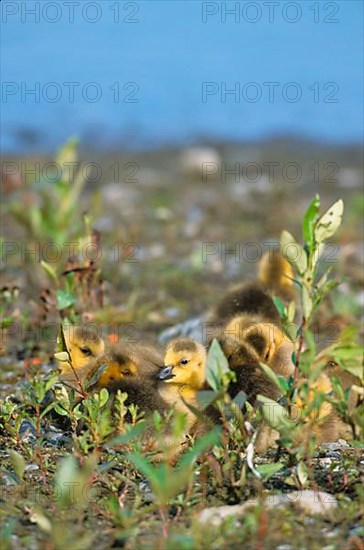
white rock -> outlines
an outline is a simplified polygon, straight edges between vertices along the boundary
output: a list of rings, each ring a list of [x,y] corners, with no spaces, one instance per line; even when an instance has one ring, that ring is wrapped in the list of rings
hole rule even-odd
[[[222,522],[228,518],[233,517],[237,517],[242,516],[246,509],[248,503],[246,503],[241,505],[223,506],[206,508],[199,513],[198,517],[198,521],[203,524],[207,524],[215,526],[219,526]]]
[[[191,175],[201,175],[202,173],[203,166],[209,164],[208,170],[212,172],[213,171],[220,172],[221,158],[217,150],[211,147],[191,147],[182,152],[180,159],[180,165],[183,173]],[[213,176],[209,176],[210,180]]]
[[[326,514],[337,508],[337,501],[335,497],[328,493],[309,490],[297,490],[289,493],[268,495],[267,498],[262,505],[267,508],[272,508],[290,505],[302,509],[308,514],[314,515],[319,514]],[[198,520],[200,523],[218,526],[226,519],[232,517],[241,518],[248,508],[259,505],[259,501],[252,499],[242,504],[229,506],[212,507],[203,509],[198,516]]]
[[[324,514],[336,508],[337,506],[337,500],[333,495],[325,492],[308,490],[299,491],[277,495],[273,495],[273,499],[269,503],[269,507],[282,506],[280,505],[292,504],[296,507],[303,509],[309,514],[315,515],[316,514]]]
[[[35,471],[39,470],[39,466],[35,464],[30,464],[25,467],[25,471],[29,472],[34,471]]]
[[[321,446],[325,449],[329,450],[330,451],[335,451],[343,449],[347,449],[351,447],[350,446],[345,440],[341,439],[337,440],[339,441],[333,442],[323,443]]]

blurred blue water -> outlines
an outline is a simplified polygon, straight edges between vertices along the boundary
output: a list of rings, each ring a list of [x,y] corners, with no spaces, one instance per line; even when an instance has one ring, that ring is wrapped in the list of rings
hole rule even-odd
[[[98,147],[118,143],[132,147],[147,146],[205,138],[214,139],[257,139],[279,134],[294,135],[334,142],[357,142],[362,139],[363,121],[362,22],[363,5],[361,1],[317,2],[277,2],[272,16],[272,2],[202,2],[198,1],[90,2],[28,2],[2,2],[2,99],[3,151],[18,151],[25,149],[52,149],[70,135],[78,135]],[[68,82],[76,82],[74,103],[70,101]],[[239,96],[221,94],[224,84],[227,90],[236,87]],[[102,95],[98,101],[89,101],[98,90],[88,82],[95,82]],[[269,98],[268,82],[275,82],[274,97]],[[38,82],[37,96],[24,94],[25,89],[35,88]],[[204,81],[214,93],[203,98]],[[74,7],[74,23],[69,23],[70,3]],[[116,81],[120,94],[119,102],[115,100]],[[295,102],[291,101],[298,92],[303,96]],[[263,95],[255,102],[251,101],[257,93]],[[224,14],[225,9],[236,10],[231,14]],[[26,12],[36,9],[36,16]],[[58,92],[59,100],[51,102]],[[294,86],[284,87],[294,81]]]

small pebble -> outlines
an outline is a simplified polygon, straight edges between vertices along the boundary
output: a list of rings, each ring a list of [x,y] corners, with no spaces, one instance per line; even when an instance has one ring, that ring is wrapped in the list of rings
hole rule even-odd
[[[350,448],[350,446],[345,440],[341,439],[340,439],[336,442],[330,442],[321,444],[322,448],[326,449],[330,451],[338,451],[338,450]]]
[[[2,472],[0,479],[0,485],[7,486],[11,486],[18,485],[18,482],[10,473],[6,472]]]
[[[333,452],[329,452],[327,455],[328,458],[337,459],[341,459],[341,453],[339,452],[331,451]]]
[[[30,444],[35,443],[37,439],[36,435],[36,431],[33,425],[30,421],[27,420],[23,420],[20,426],[19,431],[19,435],[21,440],[26,444]]]
[[[145,481],[140,482],[139,487],[140,491],[143,493],[144,499],[148,502],[153,502],[155,499],[154,495],[147,480],[143,480]]]
[[[180,312],[179,308],[174,307],[170,307],[165,309],[164,312],[167,317],[174,318],[178,316]]]
[[[35,464],[30,464],[25,467],[25,471],[28,472],[39,470],[39,466]]]
[[[320,465],[325,466],[330,465],[332,463],[332,459],[328,457],[324,458],[319,459],[319,461]]]

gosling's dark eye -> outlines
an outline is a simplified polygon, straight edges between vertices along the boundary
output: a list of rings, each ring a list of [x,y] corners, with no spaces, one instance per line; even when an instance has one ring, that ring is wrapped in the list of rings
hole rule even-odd
[[[123,374],[126,375],[130,375],[132,374],[130,370],[129,369],[125,369],[124,371],[123,369]]]
[[[92,353],[89,347],[81,347],[80,350],[84,355],[88,356],[92,355]]]
[[[189,360],[187,359],[182,359],[180,362],[181,365],[185,365],[188,364]]]

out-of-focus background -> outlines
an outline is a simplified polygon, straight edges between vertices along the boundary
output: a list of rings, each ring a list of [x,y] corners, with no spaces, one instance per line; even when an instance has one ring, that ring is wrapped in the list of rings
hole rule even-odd
[[[83,213],[88,212],[102,256],[97,258],[104,279],[102,315],[88,310],[89,318],[100,317],[105,321],[136,321],[153,332],[207,309],[226,285],[255,275],[257,260],[284,228],[299,236],[302,215],[315,193],[319,193],[324,208],[341,196],[345,202],[344,226],[326,257],[345,282],[331,304],[333,315],[359,315],[362,295],[362,128],[362,3],[355,1],[320,2],[112,1],[95,2],[2,2],[2,74],[3,222],[2,233],[5,246],[2,269],[3,286],[20,287],[28,317],[47,303],[47,315],[52,316],[53,291],[40,261],[45,260],[59,273],[68,266],[64,243],[80,238]],[[58,188],[60,179],[68,181],[71,168],[72,161],[84,180],[77,195]],[[51,165],[54,156],[72,135],[79,139],[78,158],[74,143]],[[55,242],[62,247],[61,260],[47,245]],[[73,208],[66,210],[63,203],[74,200]],[[64,229],[59,214],[64,209]]]
[[[356,143],[362,139],[362,106],[363,84],[361,68],[362,34],[362,3],[349,0],[329,3],[287,2],[239,2],[163,1],[113,2],[108,0],[100,2],[2,2],[3,42],[2,78],[3,82],[3,148],[8,152],[51,151],[71,135],[77,134],[86,148],[148,148],[205,140],[260,140],[283,135],[338,144]]]

